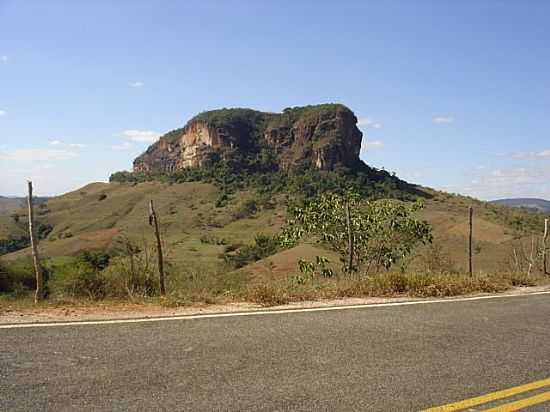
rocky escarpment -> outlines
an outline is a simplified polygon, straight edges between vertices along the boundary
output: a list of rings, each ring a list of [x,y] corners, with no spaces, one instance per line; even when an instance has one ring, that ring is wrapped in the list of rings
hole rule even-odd
[[[309,166],[324,170],[332,170],[338,166],[352,168],[359,162],[362,134],[356,125],[357,119],[351,110],[342,105],[334,104],[323,105],[289,108],[280,113],[267,113],[246,109],[222,109],[202,113],[190,120],[184,128],[175,130],[163,136],[134,161],[134,172],[173,172],[181,169],[204,166],[220,160],[270,156],[280,170],[300,166]]]

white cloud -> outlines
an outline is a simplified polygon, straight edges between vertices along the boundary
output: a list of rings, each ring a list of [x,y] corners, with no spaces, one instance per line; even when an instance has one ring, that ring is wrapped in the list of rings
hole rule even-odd
[[[153,143],[159,139],[160,134],[156,132],[148,130],[125,130],[123,133],[126,138],[132,141],[137,142],[142,142]]]
[[[3,116],[4,116],[8,113],[4,110],[0,110],[0,117]]]
[[[550,198],[550,168],[542,164],[529,167],[500,168],[473,177],[468,183],[467,187],[460,188],[459,191],[473,196],[485,199],[494,199],[510,197],[537,197]]]
[[[86,147],[86,145],[77,143],[66,143],[62,141],[58,140],[53,140],[48,142],[48,146],[57,147],[65,147],[76,148],[78,149]]]
[[[111,148],[115,150],[128,150],[133,148],[133,145],[129,142],[123,142],[122,144],[116,145],[112,145]]]
[[[358,127],[363,128],[371,128],[378,129],[382,128],[382,124],[374,121],[371,119],[367,117],[360,117],[362,118],[358,118],[358,122],[357,123]]]
[[[432,122],[436,124],[447,124],[452,123],[454,122],[454,118],[450,116],[436,116],[432,118]]]
[[[136,81],[129,84],[129,86],[133,88],[139,88],[144,86],[145,84],[144,82],[140,81]]]
[[[9,57],[6,55],[1,55],[0,58],[0,62],[5,63],[7,63],[9,61]]]
[[[71,159],[77,157],[79,153],[58,149],[50,149],[30,148],[28,149],[17,149],[9,151],[4,151],[0,152],[0,159],[7,161],[22,162],[49,161],[58,161]]]
[[[500,154],[503,156],[510,157],[514,159],[537,159],[546,158],[550,157],[550,149],[546,149],[539,152],[518,152],[506,153]]]
[[[366,151],[374,149],[379,149],[383,147],[384,145],[383,141],[378,140],[374,140],[370,141],[364,140],[362,143],[361,151]]]

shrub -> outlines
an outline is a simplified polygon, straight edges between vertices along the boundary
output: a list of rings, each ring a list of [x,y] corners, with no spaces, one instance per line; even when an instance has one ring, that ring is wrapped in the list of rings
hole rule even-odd
[[[90,299],[96,300],[104,298],[107,294],[107,282],[102,272],[108,265],[110,260],[110,256],[104,252],[90,251],[84,251],[74,258],[70,258],[60,263],[52,262],[46,266],[52,274],[48,286],[52,293],[63,296],[78,297],[86,297]]]
[[[219,238],[215,236],[205,234],[200,237],[200,242],[204,244],[221,245],[225,245],[227,244],[227,240],[223,238]]]
[[[258,210],[258,207],[257,203],[255,199],[248,199],[239,205],[237,209],[234,213],[234,218],[237,219],[242,219],[251,217],[255,215]]]
[[[9,264],[0,261],[0,293],[13,293],[20,294],[24,291],[34,289],[36,284],[34,271],[31,262],[22,262]]]
[[[281,235],[282,246],[292,246],[303,237],[309,236],[329,245],[335,252],[339,253],[347,273],[358,270],[362,264],[367,275],[371,270],[377,274],[382,268],[387,270],[398,261],[408,256],[417,245],[432,242],[431,226],[426,222],[415,219],[415,213],[422,207],[421,203],[408,204],[394,200],[364,201],[358,193],[349,192],[343,195],[335,193],[325,193],[307,202],[303,207],[297,206],[291,207],[289,211],[290,218]]]
[[[253,244],[244,246],[240,248],[235,252],[231,251],[231,248],[227,248],[228,251],[224,254],[224,259],[232,268],[240,268],[245,266],[250,263],[260,260],[277,252],[278,248],[278,240],[270,236],[262,234],[257,234]]]
[[[92,264],[81,259],[75,259],[73,262],[67,263],[61,266],[57,267],[48,285],[52,293],[63,296],[76,297],[86,297],[95,300],[104,298],[106,295],[106,283],[105,279],[100,271],[94,268]]]

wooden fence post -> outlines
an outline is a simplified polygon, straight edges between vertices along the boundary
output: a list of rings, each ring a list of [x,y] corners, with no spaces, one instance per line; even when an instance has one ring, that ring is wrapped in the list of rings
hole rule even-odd
[[[38,249],[38,239],[36,236],[36,232],[34,224],[33,190],[33,186],[31,181],[28,181],[28,211],[29,233],[33,261],[35,272],[36,280],[35,303],[37,303],[45,298],[44,275],[40,263]]]
[[[473,208],[471,205],[469,208],[469,239],[468,243],[469,269],[469,275],[473,277],[473,269],[472,254],[473,232]]]
[[[347,268],[349,273],[351,273],[353,269],[354,242],[354,238],[352,230],[351,220],[351,216],[349,202],[346,202],[345,206],[347,231],[348,233],[348,251],[349,251]]]
[[[164,266],[163,257],[162,246],[159,227],[159,223],[157,215],[154,209],[153,200],[150,200],[149,207],[149,225],[153,226],[156,239],[157,250],[159,271],[160,295],[164,297],[166,292],[165,287],[165,281]]]
[[[543,246],[543,270],[544,274],[550,274],[548,273],[547,262],[547,239],[549,234],[548,231],[548,225],[549,219],[547,218],[546,217],[544,225]]]

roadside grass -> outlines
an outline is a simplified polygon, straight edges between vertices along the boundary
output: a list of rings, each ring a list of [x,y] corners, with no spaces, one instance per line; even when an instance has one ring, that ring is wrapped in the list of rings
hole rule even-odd
[[[339,277],[334,279],[326,279],[320,278],[305,280],[297,275],[281,281],[259,284],[247,290],[246,300],[266,306],[270,306],[303,301],[312,301],[326,299],[382,297],[440,298],[481,293],[497,293],[506,291],[518,286],[535,286],[550,285],[550,277],[544,276],[504,273],[506,274],[478,274],[471,276],[462,274],[394,273],[371,276],[363,279]]]
[[[30,307],[38,309],[48,307],[95,306],[132,304],[177,307],[208,304],[253,303],[263,306],[273,306],[296,302],[351,298],[388,297],[437,298],[483,293],[499,293],[520,286],[539,286],[550,285],[550,276],[507,273],[479,273],[472,276],[461,274],[414,272],[410,273],[392,272],[366,277],[338,275],[332,278],[314,277],[305,277],[301,274],[274,278],[253,279],[251,275],[243,271],[235,271],[229,272],[218,267],[206,267],[170,273],[167,279],[168,295],[163,298],[138,294],[107,294],[99,299],[90,299],[83,295],[76,296],[52,290],[50,298],[37,306],[33,306],[31,290],[19,288],[16,293],[0,295],[0,313],[8,307],[12,309]]]

